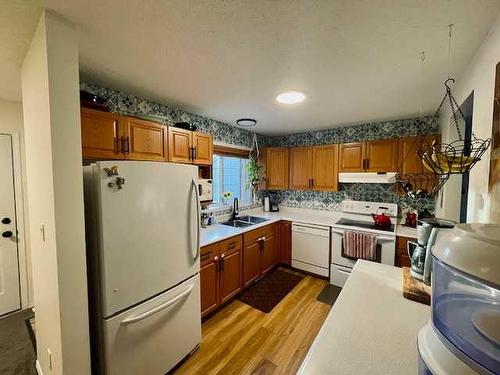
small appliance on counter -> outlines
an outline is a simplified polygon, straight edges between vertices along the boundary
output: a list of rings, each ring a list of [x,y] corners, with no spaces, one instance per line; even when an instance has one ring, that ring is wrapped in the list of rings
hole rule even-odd
[[[279,203],[277,194],[273,193],[269,193],[270,208],[270,212],[279,212],[279,207],[278,205]]]
[[[434,218],[425,218],[418,221],[417,226],[417,242],[407,241],[407,250],[411,263],[410,272],[411,276],[428,284],[430,284],[431,261],[430,252],[442,230],[454,228],[455,223],[449,220]]]
[[[418,334],[419,374],[500,374],[500,225],[488,224],[461,224],[441,235],[432,250],[433,266],[432,281],[431,320]]]
[[[201,202],[213,201],[213,196],[212,179],[199,179],[198,182],[199,197]]]
[[[270,210],[270,200],[269,196],[265,196],[267,197],[264,197],[264,210],[265,212],[269,212]]]

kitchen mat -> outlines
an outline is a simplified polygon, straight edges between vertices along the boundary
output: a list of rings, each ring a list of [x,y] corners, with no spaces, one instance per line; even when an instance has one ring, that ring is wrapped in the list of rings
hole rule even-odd
[[[333,305],[338,297],[342,289],[342,288],[338,287],[334,285],[326,285],[316,298],[318,301],[329,305]]]
[[[240,301],[253,307],[265,313],[269,313],[304,277],[293,273],[278,269],[275,269],[241,294],[238,298]]]

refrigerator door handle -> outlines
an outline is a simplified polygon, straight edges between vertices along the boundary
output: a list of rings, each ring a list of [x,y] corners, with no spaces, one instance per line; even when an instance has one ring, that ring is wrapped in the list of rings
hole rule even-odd
[[[192,183],[193,191],[195,192],[197,213],[196,212],[197,223],[196,236],[197,234],[196,245],[196,254],[194,257],[194,261],[195,259],[195,262],[199,255],[200,247],[200,228],[201,224],[200,211],[200,200],[198,190],[198,185],[197,181],[194,180],[196,179],[192,179]]]
[[[190,287],[175,297],[164,303],[156,307],[137,316],[124,319],[119,323],[122,325],[126,325],[138,322],[143,320],[167,308],[172,305],[177,303],[183,298],[191,292],[194,287],[193,283]]]

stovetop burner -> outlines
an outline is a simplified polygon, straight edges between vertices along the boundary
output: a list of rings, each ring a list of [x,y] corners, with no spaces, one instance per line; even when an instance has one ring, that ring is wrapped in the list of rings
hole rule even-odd
[[[354,220],[345,218],[342,218],[335,224],[340,225],[349,226],[375,230],[391,232],[394,232],[395,227],[393,223],[389,226],[377,226],[372,222]]]

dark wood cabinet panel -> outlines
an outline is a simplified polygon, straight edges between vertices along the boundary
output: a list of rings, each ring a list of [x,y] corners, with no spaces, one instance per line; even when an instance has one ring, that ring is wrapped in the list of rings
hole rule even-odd
[[[122,117],[121,120],[123,132],[125,139],[125,149],[123,150],[126,159],[135,160],[160,161],[168,161],[168,154],[167,127],[160,124],[131,117]]]
[[[212,165],[213,151],[213,140],[211,135],[203,133],[196,132],[192,132],[193,161],[194,164],[201,165]]]
[[[366,171],[371,172],[396,172],[398,167],[397,163],[398,159],[398,143],[397,139],[390,139],[386,140],[382,140],[370,141],[366,143]]]
[[[218,265],[216,261],[212,261],[200,268],[200,275],[201,313],[202,317],[213,311],[218,307],[219,303],[218,273],[217,270]]]
[[[256,241],[249,244],[245,244],[243,251],[243,286],[247,286],[255,280],[260,276],[260,259],[261,245],[260,241]]]
[[[266,185],[268,190],[281,190],[288,189],[289,183],[289,148],[273,147],[266,150]]]
[[[365,165],[365,148],[366,144],[363,142],[356,143],[346,143],[340,145],[339,166],[339,172],[363,172]]]
[[[291,266],[291,222],[287,221],[283,221],[279,223],[279,241],[278,245],[279,251],[279,262],[286,265]]]
[[[81,131],[82,153],[83,159],[123,159],[124,155],[121,151],[121,132],[118,115],[111,113],[103,112],[86,108],[81,108]]]
[[[397,267],[409,267],[412,265],[411,264],[407,249],[407,242],[410,241],[416,241],[416,239],[398,236],[396,239],[396,243],[395,264],[393,264]]]
[[[325,146],[316,146],[312,148],[312,189],[319,191],[338,191],[338,149],[337,145],[327,145]]]
[[[219,287],[220,289],[220,304],[224,303],[242,290],[242,278],[241,265],[242,267],[241,249],[234,251],[228,255],[224,253],[221,254],[220,281]]]
[[[312,147],[295,147],[290,150],[290,181],[289,183],[290,189],[303,190],[307,190],[312,188]]]
[[[261,255],[261,268],[260,273],[262,274],[266,273],[272,269],[277,262],[276,245],[276,237],[274,233],[265,237],[260,243],[261,249],[260,247]]]

